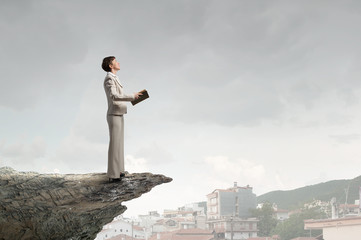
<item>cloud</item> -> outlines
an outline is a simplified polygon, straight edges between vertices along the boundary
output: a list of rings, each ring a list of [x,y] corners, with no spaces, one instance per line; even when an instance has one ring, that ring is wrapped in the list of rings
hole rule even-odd
[[[152,142],[142,147],[137,151],[136,155],[139,156],[143,156],[147,158],[150,163],[157,165],[162,164],[166,164],[171,162],[174,160],[172,154],[166,149],[155,142]]]
[[[78,109],[77,114],[72,127],[73,135],[80,136],[86,139],[90,142],[99,143],[107,143],[109,139],[109,132],[107,124],[106,117],[107,106],[105,93],[103,89],[103,85],[102,78],[96,80],[90,79],[87,84],[86,88],[83,88],[82,97],[80,100]]]
[[[225,184],[227,183],[229,184],[234,182],[232,181],[239,181],[241,184],[246,185],[251,183],[256,184],[260,183],[265,180],[266,172],[264,166],[260,164],[256,164],[244,159],[231,160],[231,159],[225,156],[209,156],[204,159],[204,162],[208,168],[210,168],[209,176],[216,178]]]
[[[107,153],[108,145],[104,143],[93,142],[86,138],[82,136],[77,135],[71,132],[60,144],[58,148],[55,152],[53,156],[50,156],[50,160],[52,163],[52,168],[56,168],[63,172],[79,173],[96,172],[106,172],[107,157]]]
[[[21,110],[31,107],[46,96],[56,95],[62,92],[72,80],[72,65],[75,65],[83,60],[87,51],[87,36],[84,29],[78,28],[76,22],[68,19],[64,11],[55,3],[44,1],[25,1],[17,2],[7,1],[2,4],[0,12],[1,30],[3,36],[0,40],[1,51],[0,60],[0,81],[1,85],[0,94],[0,106]]]
[[[356,140],[359,140],[361,136],[361,134],[341,134],[339,135],[330,135],[329,137],[335,140],[340,143],[344,143],[346,144]]]
[[[148,162],[149,161],[145,158],[137,158],[131,155],[126,155],[125,158],[125,165],[126,171],[131,172],[129,173],[138,172],[149,172],[149,167],[147,166]]]
[[[14,166],[19,166],[23,164],[28,166],[32,164],[36,160],[45,157],[47,150],[47,145],[43,137],[39,136],[33,138],[30,142],[26,137],[22,137],[18,139],[14,143],[10,144],[6,144],[3,140],[0,145],[0,156],[3,160],[5,162]]]
[[[225,5],[214,1],[174,1],[157,4],[144,2],[140,5],[130,1],[112,2],[112,8],[96,2],[63,3],[40,1],[25,3],[7,3],[2,7],[3,32],[6,37],[0,40],[3,49],[0,80],[6,82],[0,90],[0,105],[18,109],[27,109],[48,96],[61,97],[66,89],[80,83],[85,83],[88,78],[83,76],[77,67],[90,56],[95,57],[108,53],[117,54],[125,70],[124,76],[137,80],[137,86],[149,85],[153,99],[167,99],[158,105],[164,110],[170,109],[168,117],[185,122],[202,122],[231,126],[239,125],[256,126],[265,121],[279,121],[287,110],[284,105],[314,107],[324,94],[333,91],[335,96],[340,95],[340,101],[354,102],[359,100],[354,90],[360,88],[358,65],[360,58],[361,47],[357,47],[361,34],[356,31],[358,15],[348,14],[360,5],[354,2],[343,4],[312,3],[250,2],[229,1]],[[108,18],[103,17],[104,11],[109,16],[116,16],[116,24],[110,28]],[[22,71],[17,71],[17,61],[29,63],[21,65]],[[337,12],[337,18],[331,18],[327,12]],[[87,61],[93,65],[97,61]],[[17,18],[11,17],[16,12]]]
[[[349,17],[347,5],[331,5],[322,3],[317,9],[308,4],[287,4],[276,2],[272,4],[262,3],[247,3],[231,2],[225,5],[213,2],[208,5],[201,23],[201,35],[189,36],[193,46],[191,50],[181,54],[187,56],[177,68],[167,70],[175,86],[168,99],[171,110],[170,115],[175,119],[186,122],[204,122],[231,126],[238,125],[258,125],[265,121],[281,120],[288,104],[294,107],[302,106],[307,108],[322,107],[318,103],[330,94],[339,101],[349,104],[358,100],[355,90],[360,88],[360,73],[355,67],[360,61],[359,52],[361,48],[354,49],[361,35],[352,30],[356,27],[353,17]],[[338,13],[339,18],[331,18],[320,12],[324,8]],[[306,18],[302,18],[305,12],[311,14]]]

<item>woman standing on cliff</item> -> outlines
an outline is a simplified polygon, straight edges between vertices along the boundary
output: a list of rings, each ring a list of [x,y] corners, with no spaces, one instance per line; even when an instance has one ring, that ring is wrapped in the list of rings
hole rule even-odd
[[[126,102],[138,99],[141,94],[140,92],[128,95],[124,93],[123,87],[119,80],[118,76],[116,74],[120,69],[120,65],[114,56],[104,57],[102,64],[102,69],[107,72],[104,81],[104,88],[107,98],[108,105],[107,116],[107,123],[108,121],[110,139],[108,153],[108,165],[107,174],[110,182],[119,181],[121,177],[125,176],[124,169],[124,119],[123,115],[127,113],[127,107]]]

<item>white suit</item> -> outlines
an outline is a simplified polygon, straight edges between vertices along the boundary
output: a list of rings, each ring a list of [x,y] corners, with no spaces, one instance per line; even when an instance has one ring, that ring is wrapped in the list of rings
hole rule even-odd
[[[135,99],[134,94],[130,95],[126,95],[123,90],[123,88],[119,81],[117,76],[110,72],[108,72],[104,80],[104,89],[106,93],[108,105],[107,116],[107,123],[108,121],[110,139],[108,153],[108,167],[107,174],[109,178],[119,178],[121,172],[124,172],[124,119],[123,115],[127,113],[126,101],[131,101]]]

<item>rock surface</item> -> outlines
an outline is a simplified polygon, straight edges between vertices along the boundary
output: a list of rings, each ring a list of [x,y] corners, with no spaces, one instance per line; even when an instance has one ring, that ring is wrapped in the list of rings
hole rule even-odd
[[[18,172],[8,167],[0,168],[0,240],[33,240],[37,239],[46,240],[56,239],[61,240],[94,239],[103,226],[112,221],[114,217],[123,213],[127,208],[120,203],[139,197],[157,185],[173,181],[169,177],[147,173],[136,173],[126,175],[120,182],[108,183],[108,179],[105,173],[79,174],[41,174],[34,172]]]

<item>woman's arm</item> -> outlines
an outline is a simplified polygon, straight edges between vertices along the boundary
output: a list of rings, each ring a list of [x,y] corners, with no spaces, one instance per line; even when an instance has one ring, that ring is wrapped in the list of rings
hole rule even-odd
[[[124,93],[119,94],[116,90],[116,83],[111,78],[107,78],[109,79],[106,79],[104,84],[107,91],[108,91],[109,95],[113,100],[118,101],[132,101],[136,99],[136,94],[122,94]]]

